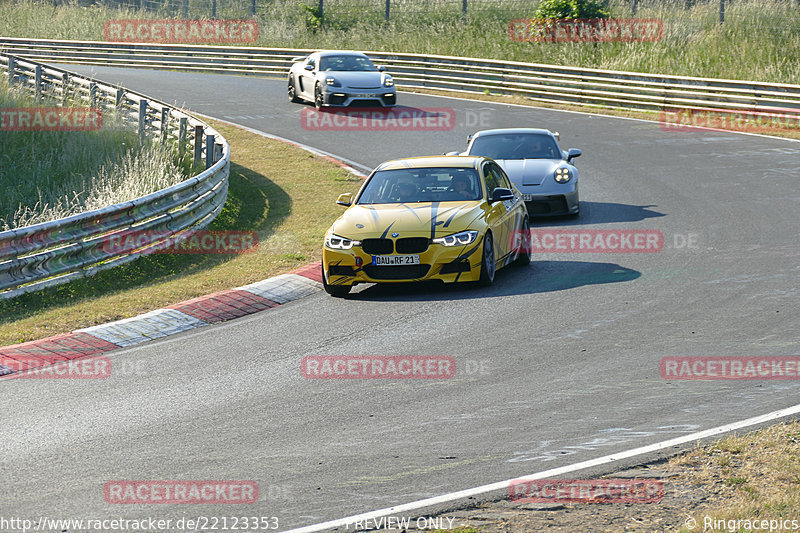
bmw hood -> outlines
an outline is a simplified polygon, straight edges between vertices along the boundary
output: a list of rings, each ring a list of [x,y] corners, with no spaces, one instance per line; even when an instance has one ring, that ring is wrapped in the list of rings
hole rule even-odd
[[[369,238],[392,238],[395,232],[400,237],[415,237],[425,236],[431,238],[444,236],[468,229],[474,220],[482,214],[479,201],[456,201],[454,202],[434,202],[399,204],[382,204],[356,205],[349,208],[332,226],[332,232],[343,237],[356,239]]]
[[[556,169],[560,166],[565,164],[565,161],[558,159],[497,159],[496,162],[501,166],[508,176],[518,187],[521,185],[541,185],[547,177],[553,176]]]
[[[384,79],[389,76],[387,74],[379,71],[369,72],[341,71],[331,71],[329,72],[322,72],[323,79],[331,77],[341,83],[343,87],[370,89],[376,89],[382,87]]]

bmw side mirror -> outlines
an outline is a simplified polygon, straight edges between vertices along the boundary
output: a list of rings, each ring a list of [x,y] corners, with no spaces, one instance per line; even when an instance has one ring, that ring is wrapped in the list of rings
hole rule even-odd
[[[378,71],[382,72],[386,70],[385,66],[382,65],[377,67]]]
[[[304,69],[308,71],[313,71],[314,67],[311,65],[305,65]]]
[[[343,206],[348,207],[352,205],[352,193],[342,193],[338,198],[336,202],[338,205],[342,205]]]
[[[572,148],[568,150],[567,155],[567,162],[571,162],[572,160],[573,159],[582,155],[582,151],[579,149],[576,149]]]
[[[510,189],[498,187],[493,190],[492,193],[490,203],[507,201],[514,199],[514,194]]]
[[[301,56],[299,57],[295,57],[291,59],[291,62],[294,63],[298,62],[303,61],[308,57],[306,56]]]

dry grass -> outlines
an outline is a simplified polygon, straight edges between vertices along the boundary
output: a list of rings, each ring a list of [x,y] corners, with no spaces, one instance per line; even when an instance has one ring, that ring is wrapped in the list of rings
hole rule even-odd
[[[727,437],[710,446],[698,448],[690,452],[672,459],[669,463],[670,471],[680,472],[681,476],[693,484],[704,487],[706,492],[714,496],[714,504],[701,510],[686,509],[701,526],[708,517],[725,522],[723,527],[710,527],[704,531],[750,531],[754,528],[729,528],[730,521],[745,520],[800,520],[800,422],[795,421],[769,427],[759,431],[743,435]],[[683,528],[682,533],[688,533],[691,529]]]

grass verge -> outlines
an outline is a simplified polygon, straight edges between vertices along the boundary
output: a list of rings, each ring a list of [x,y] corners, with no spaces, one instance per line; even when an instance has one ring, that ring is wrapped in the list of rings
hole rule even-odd
[[[349,49],[440,54],[655,73],[792,83],[800,83],[800,12],[787,2],[779,0],[740,0],[726,4],[724,25],[719,23],[719,2],[686,0],[643,0],[633,3],[616,0],[608,2],[613,18],[654,18],[663,21],[663,37],[655,42],[519,42],[511,39],[508,29],[510,20],[532,17],[538,2],[527,3],[516,0],[470,1],[466,21],[462,22],[459,2],[436,0],[423,3],[394,0],[389,24],[384,22],[384,3],[355,0],[327,1],[322,20],[315,13],[316,1],[278,0],[256,0],[256,15],[260,28],[258,41],[246,45],[284,48]],[[2,33],[7,37],[104,40],[103,29],[105,21],[116,19],[158,18],[181,16],[176,10],[133,10],[64,3],[54,8],[51,1],[19,0],[0,4],[0,20],[9,21]],[[221,2],[217,15],[220,19],[249,17],[250,1]],[[210,11],[193,8],[188,14],[190,18],[210,17]],[[639,6],[633,15],[632,4]]]
[[[64,107],[58,102],[45,100],[37,102],[28,91],[17,86],[10,87],[4,76],[0,81],[0,114],[4,116],[4,130],[0,136],[0,191],[0,231],[54,220],[134,199],[181,182],[192,174],[188,159],[179,162],[172,146],[141,140],[133,127],[115,120],[114,113],[107,113],[101,128],[84,131],[14,131],[14,110],[40,109],[50,107],[85,108],[85,104],[70,103]]]
[[[209,229],[216,230],[255,230],[259,239],[258,252],[239,255],[154,255],[140,258],[130,264],[100,273],[93,277],[0,302],[0,346],[37,339],[132,316],[191,298],[261,280],[287,271],[320,258],[323,234],[342,208],[334,203],[339,193],[355,191],[362,181],[335,165],[290,145],[262,137],[223,123],[208,121],[231,143],[232,153],[229,197],[224,209]]]

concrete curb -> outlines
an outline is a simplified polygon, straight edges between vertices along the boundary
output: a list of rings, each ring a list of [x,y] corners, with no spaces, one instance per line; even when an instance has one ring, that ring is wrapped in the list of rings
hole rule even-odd
[[[244,286],[207,295],[181,302],[133,317],[74,331],[69,333],[0,348],[0,377],[65,361],[99,354],[123,347],[127,347],[158,338],[256,313],[315,293],[322,289],[320,262],[314,262],[293,271]]]

